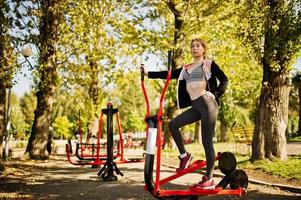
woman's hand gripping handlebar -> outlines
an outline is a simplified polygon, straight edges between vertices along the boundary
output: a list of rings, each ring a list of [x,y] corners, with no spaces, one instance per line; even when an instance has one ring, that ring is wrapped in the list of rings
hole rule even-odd
[[[167,89],[170,79],[171,75],[172,63],[172,51],[168,51],[168,71],[165,84],[161,94],[160,102],[159,107],[159,111],[157,117],[158,121],[161,121],[162,119],[163,100],[164,100],[165,93]],[[142,64],[140,65],[141,81],[141,85],[145,99],[146,105],[146,118],[150,116],[150,108],[148,98],[144,84],[144,76],[148,75],[148,73],[145,69],[144,64]]]
[[[144,65],[145,64],[141,64],[140,66],[141,80],[142,81],[144,81],[144,76],[147,76],[148,74],[149,73],[145,70]]]

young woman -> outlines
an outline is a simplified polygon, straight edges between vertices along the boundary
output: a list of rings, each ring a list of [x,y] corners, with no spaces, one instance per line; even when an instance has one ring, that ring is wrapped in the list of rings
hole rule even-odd
[[[184,126],[201,120],[202,142],[205,152],[207,164],[206,173],[200,182],[195,185],[195,187],[206,189],[214,189],[215,187],[212,177],[213,177],[213,173],[215,157],[215,151],[213,145],[213,140],[218,112],[219,97],[224,93],[228,80],[224,73],[214,61],[206,59],[207,46],[205,42],[199,38],[191,40],[191,52],[193,59],[192,63],[184,65],[183,67],[172,70],[171,77],[173,79],[178,79],[178,87],[177,98],[178,108],[185,108],[190,106],[191,107],[170,121],[169,126],[172,136],[176,144],[180,154],[179,156],[180,162],[179,168],[177,168],[177,171],[186,169],[192,159],[192,155],[186,151],[181,133],[179,129]],[[157,78],[166,79],[167,75],[167,71],[153,72],[147,72],[142,65],[141,71],[150,78]],[[219,84],[216,83],[218,79]]]

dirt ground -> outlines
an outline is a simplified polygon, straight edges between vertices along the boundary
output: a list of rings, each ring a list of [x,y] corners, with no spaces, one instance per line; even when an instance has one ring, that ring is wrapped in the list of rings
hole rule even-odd
[[[6,167],[5,173],[0,176],[0,199],[45,199],[49,200],[58,199],[87,199],[91,200],[102,199],[112,199],[116,200],[127,199],[156,199],[144,190],[143,169],[144,163],[121,164],[117,166],[125,176],[118,176],[118,181],[105,182],[96,175],[100,168],[91,168],[88,166],[75,166],[68,163],[65,155],[59,155],[57,156],[51,156],[51,159],[43,161],[22,161],[17,159],[13,159],[5,163]],[[241,199],[254,200],[272,199],[274,200],[301,199],[301,194],[287,191],[275,187],[250,183],[248,189],[248,193],[244,196],[239,198],[232,196],[204,196],[198,198],[200,199]],[[301,180],[289,180],[281,179],[256,171],[247,171],[248,175],[250,179],[259,179],[264,181],[291,185],[297,187],[301,187]],[[173,181],[168,187],[177,186],[185,189],[190,184],[197,182],[201,178],[200,174],[192,173],[188,175],[188,177]],[[162,176],[168,175],[174,173],[174,168],[170,167],[162,165],[161,172]],[[167,161],[172,166],[174,161]]]

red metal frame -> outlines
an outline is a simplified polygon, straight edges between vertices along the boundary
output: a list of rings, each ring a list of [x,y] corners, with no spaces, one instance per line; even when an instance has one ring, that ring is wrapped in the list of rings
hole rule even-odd
[[[165,93],[167,89],[170,80],[171,74],[171,68],[169,68],[165,85],[164,86],[160,99],[159,110],[157,116],[157,122],[158,122],[157,126],[158,130],[157,137],[157,161],[156,172],[155,191],[157,191],[159,190],[160,180],[160,175],[161,157],[161,146],[162,128],[163,104]]]
[[[82,139],[83,137],[83,133],[81,125],[81,119],[80,121],[81,117],[80,112],[79,110],[79,122],[78,120],[79,128],[79,139],[80,155],[82,159],[83,157],[83,160],[87,159],[91,160],[92,159],[97,159],[97,155],[99,155],[99,149],[97,148],[98,146],[100,149],[100,144],[101,132],[99,135],[99,129],[98,132],[97,140],[97,144],[96,151],[97,149],[97,153],[96,155],[90,154],[86,154],[84,153],[87,148],[89,150],[93,147],[85,147],[85,146],[82,140],[84,139]],[[107,155],[104,154],[100,155],[100,157],[107,157],[105,156]]]
[[[192,163],[188,168],[183,170],[168,177],[161,179],[160,178],[161,154],[161,148],[162,126],[163,106],[164,96],[170,80],[171,74],[171,55],[170,53],[169,58],[167,78],[161,95],[158,114],[157,115],[157,135],[156,142],[157,146],[156,173],[155,181],[150,180],[145,180],[145,190],[147,190],[154,196],[158,198],[162,197],[179,196],[190,196],[213,195],[213,194],[220,195],[236,195],[240,196],[246,193],[246,191],[244,188],[232,189],[224,189],[220,187],[215,188],[214,190],[210,190],[200,189],[194,187],[190,187],[185,190],[173,190],[163,189],[159,187],[175,179],[197,170],[205,166],[206,166],[206,161],[198,160]],[[145,98],[146,106],[146,118],[150,116],[150,108],[147,94],[144,85],[144,75],[141,71],[141,85],[143,93]],[[146,165],[152,159],[150,155],[146,154],[146,163],[145,168],[152,169],[152,167]],[[150,177],[150,175],[152,179],[152,175],[145,174],[145,179]],[[146,128],[146,133],[148,133],[149,127],[148,122]],[[216,159],[220,159],[218,155]],[[147,156],[150,156],[149,159]]]
[[[66,155],[68,160],[70,164],[75,165],[86,165],[99,166],[103,164],[104,164],[102,160],[98,160],[97,162],[97,160],[88,162],[84,161],[79,161],[81,162],[71,160],[70,149],[70,148],[68,144],[66,144]]]
[[[101,115],[99,119],[99,127],[97,137],[96,152],[96,156],[88,156],[84,154],[83,155],[82,138],[82,131],[80,126],[80,138],[81,154],[82,158],[95,158],[95,160],[89,162],[82,160],[82,162],[79,162],[71,160],[70,149],[69,145],[67,143],[66,146],[66,155],[68,160],[70,164],[77,165],[86,165],[99,166],[104,164],[107,163],[102,161],[102,160],[107,158],[107,154],[100,154],[100,139],[102,134],[103,116],[104,112],[101,112]],[[117,152],[118,153],[114,154],[114,159],[118,159],[115,161],[113,161],[117,164],[123,164],[130,163],[143,162],[143,158],[141,158],[141,160],[137,159],[133,160],[126,160],[124,157],[124,147],[122,134],[122,130],[119,116],[119,112],[116,112],[116,117],[118,128],[119,141],[117,147]]]
[[[141,86],[143,93],[143,94],[145,98],[146,112],[144,120],[146,120],[149,116],[150,118],[150,107],[147,93],[145,88],[144,81],[144,72],[141,72]],[[146,135],[146,142],[148,137],[148,132],[149,128],[148,123],[146,123],[146,127],[145,131]],[[142,64],[140,65],[144,66],[144,64]]]

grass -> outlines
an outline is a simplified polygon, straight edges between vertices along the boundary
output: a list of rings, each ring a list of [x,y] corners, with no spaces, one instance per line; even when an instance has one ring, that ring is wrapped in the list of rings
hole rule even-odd
[[[283,161],[284,160],[273,160],[275,161],[268,160],[256,161],[252,163],[249,160],[249,155],[244,155],[236,154],[233,150],[233,146],[231,149],[231,144],[227,143],[214,143],[215,149],[221,152],[229,151],[235,154],[237,160],[238,164],[238,168],[243,169],[260,170],[268,174],[273,175],[279,176],[285,178],[297,179],[301,179],[301,155],[291,157],[287,160]],[[204,159],[204,152],[203,148],[201,144],[190,144],[185,146],[187,151],[192,153],[195,159]],[[177,149],[173,150],[163,150],[162,153],[163,157],[177,157],[178,153]]]
[[[291,138],[286,141],[290,142],[301,142],[301,136],[296,136],[298,137]]]
[[[269,160],[266,160],[256,161],[252,163],[250,161],[246,160],[245,161],[240,163],[241,167],[246,169],[261,170],[269,174],[279,176],[285,178],[297,179],[301,179],[301,155],[297,155],[299,156],[289,157],[287,161],[286,159],[285,161],[281,160],[277,160],[277,159],[273,161]]]

